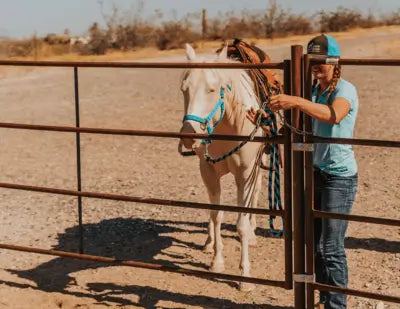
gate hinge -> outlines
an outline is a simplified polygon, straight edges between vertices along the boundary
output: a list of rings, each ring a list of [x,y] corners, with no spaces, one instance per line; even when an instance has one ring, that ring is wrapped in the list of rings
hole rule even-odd
[[[312,143],[293,143],[292,146],[293,151],[302,151],[311,152],[315,149],[314,148]]]
[[[304,274],[293,274],[293,279],[295,282],[310,283],[314,283],[315,281],[315,276],[314,274],[310,275]]]

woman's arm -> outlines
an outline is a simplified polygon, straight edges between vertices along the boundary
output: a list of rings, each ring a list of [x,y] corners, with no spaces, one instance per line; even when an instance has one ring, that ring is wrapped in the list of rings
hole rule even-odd
[[[270,105],[268,107],[273,111],[277,111],[281,109],[286,109],[297,108],[303,112],[316,119],[323,122],[331,124],[336,124],[340,122],[349,112],[351,107],[350,103],[347,99],[343,98],[337,98],[333,101],[331,105],[326,105],[312,102],[308,100],[304,99],[300,97],[281,94],[271,97]]]

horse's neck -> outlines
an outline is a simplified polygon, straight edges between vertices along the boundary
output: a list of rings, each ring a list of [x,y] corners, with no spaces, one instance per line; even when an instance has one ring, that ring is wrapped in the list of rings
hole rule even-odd
[[[219,134],[228,134],[245,135],[249,135],[254,127],[246,118],[246,113],[245,108],[241,103],[233,101],[233,96],[228,95],[225,107],[226,111],[220,125],[217,126],[220,130]]]
[[[232,85],[230,91],[225,91],[225,115],[221,122],[221,127],[219,124],[216,128],[220,127],[221,133],[243,135],[249,135],[254,128],[254,125],[249,122],[246,118],[246,109],[252,107],[258,109],[258,101],[253,88],[252,81],[245,71],[239,70],[232,76],[232,71],[229,71],[228,75],[223,75],[227,72],[222,73],[223,80],[227,80],[226,84]]]

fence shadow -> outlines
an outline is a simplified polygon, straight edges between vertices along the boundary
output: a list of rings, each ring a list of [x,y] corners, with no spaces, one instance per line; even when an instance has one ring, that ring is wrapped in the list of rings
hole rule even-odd
[[[123,286],[110,283],[88,283],[88,292],[83,292],[61,291],[65,294],[77,297],[93,299],[99,305],[114,306],[109,303],[115,304],[119,307],[130,306],[140,306],[147,309],[156,309],[161,307],[156,305],[160,301],[169,301],[177,303],[177,307],[167,307],[173,309],[185,309],[188,305],[193,306],[200,306],[201,308],[212,309],[293,309],[293,307],[276,305],[247,303],[236,303],[228,299],[197,295],[178,293],[162,290],[149,286],[129,285]],[[0,284],[16,288],[24,289],[28,288],[34,290],[41,290],[37,286],[24,283],[17,283],[8,281],[0,280]],[[128,299],[123,295],[133,295],[138,296],[139,300],[135,302]]]
[[[206,235],[208,223],[179,221],[158,220],[134,218],[129,219],[123,218],[108,219],[96,224],[84,224],[84,244],[85,254],[112,257],[123,260],[132,260],[157,263],[167,266],[189,266],[205,270],[209,267],[202,263],[186,259],[186,254],[162,252],[173,245],[199,250],[203,249],[200,245],[169,236],[173,233],[183,232],[192,234],[197,233]],[[185,304],[202,305],[206,308],[273,308],[251,304],[237,304],[232,301],[204,296],[189,295],[160,290],[149,286],[119,286],[109,283],[91,283],[88,289],[95,291],[108,290],[100,295],[90,293],[69,291],[69,287],[76,285],[75,278],[70,275],[83,270],[114,266],[113,265],[88,261],[61,258],[57,257],[34,268],[25,270],[7,270],[19,277],[33,281],[34,285],[0,281],[10,286],[35,289],[48,292],[55,292],[82,297],[90,297],[98,301],[116,302],[120,305],[132,305],[126,298],[118,297],[119,294],[128,293],[136,293],[140,298],[139,304],[147,308],[155,308],[156,300],[168,300]],[[58,235],[58,244],[51,249],[57,250],[76,252],[78,245],[79,226],[75,226]],[[237,283],[223,280],[217,280],[222,284],[226,284],[235,289],[237,288]],[[224,224],[224,230],[235,231],[235,226],[231,224]],[[258,229],[258,235],[268,235],[263,229]],[[224,237],[237,237],[226,235],[225,231]],[[151,300],[147,295],[152,295]]]
[[[187,231],[172,221],[147,220],[138,218],[129,219],[121,218],[104,220],[97,224],[84,224],[84,254],[112,257],[122,260],[134,260],[142,262],[154,262],[168,266],[190,266],[202,269],[207,269],[207,265],[199,262],[187,261],[184,255],[164,253],[162,252],[174,244],[194,249],[200,250],[201,246],[191,242],[187,242],[171,236],[163,235],[178,232]],[[55,258],[32,269],[24,270],[7,270],[23,278],[34,281],[40,289],[47,291],[62,291],[75,281],[69,274],[83,270],[113,266],[108,264],[79,260],[60,258]],[[58,235],[58,244],[51,249],[72,252],[76,252],[78,245],[79,226],[75,226]]]
[[[400,253],[400,241],[392,241],[384,239],[378,238],[364,238],[346,237],[345,242],[345,248],[350,249],[362,249],[386,253]]]

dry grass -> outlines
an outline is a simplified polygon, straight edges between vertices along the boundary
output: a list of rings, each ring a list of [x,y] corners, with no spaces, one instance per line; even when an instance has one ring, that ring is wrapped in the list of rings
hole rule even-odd
[[[153,58],[162,58],[171,56],[182,55],[182,49],[160,50],[155,47],[145,47],[127,51],[111,50],[102,55],[82,55],[75,52],[69,52],[63,53],[57,52],[56,46],[52,46],[44,45],[36,57],[32,55],[15,57],[9,57],[6,59],[19,60],[35,60],[58,61],[112,61],[137,60]],[[244,38],[245,41],[258,45],[262,45],[271,46],[288,43],[295,44],[306,41],[317,33],[301,35],[271,39]],[[356,37],[360,35],[377,31],[382,31],[390,32],[400,28],[400,26],[383,26],[374,28],[357,28],[347,32],[327,32],[338,39]],[[206,41],[202,40],[193,43],[198,52],[209,52],[215,50],[220,47],[223,42],[222,40],[214,41]],[[400,40],[385,43],[387,46],[387,54],[391,57],[399,56]]]

